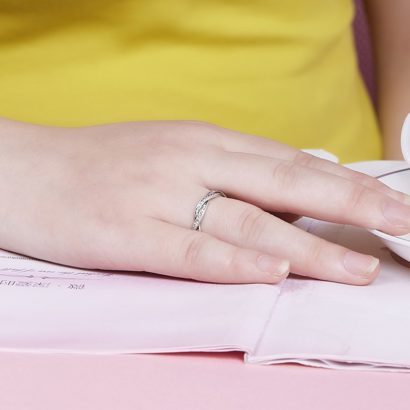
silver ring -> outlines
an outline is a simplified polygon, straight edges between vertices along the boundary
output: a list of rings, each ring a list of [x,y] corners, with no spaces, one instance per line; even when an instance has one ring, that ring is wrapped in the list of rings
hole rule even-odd
[[[226,195],[221,191],[209,191],[204,197],[199,200],[195,208],[194,215],[194,221],[192,227],[192,229],[197,231],[201,231],[200,224],[205,214],[205,212],[208,206],[209,201],[213,199],[221,196],[222,197],[226,197]]]

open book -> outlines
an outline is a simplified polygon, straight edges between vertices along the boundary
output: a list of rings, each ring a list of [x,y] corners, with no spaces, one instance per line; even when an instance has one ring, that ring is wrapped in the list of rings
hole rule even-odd
[[[78,352],[94,354],[103,354],[238,350],[245,352],[245,361],[250,363],[269,364],[290,362],[322,367],[376,370],[410,371],[410,269],[381,245],[378,239],[363,229],[326,223],[305,218],[298,222],[304,229],[338,243],[378,256],[383,263],[380,275],[373,284],[363,287],[339,284],[292,276],[280,285],[251,284],[247,285],[227,285],[203,283],[142,273],[119,273],[82,270],[39,261],[0,250],[0,350],[39,352]],[[407,167],[400,162],[382,162],[355,163],[354,168],[374,174]]]

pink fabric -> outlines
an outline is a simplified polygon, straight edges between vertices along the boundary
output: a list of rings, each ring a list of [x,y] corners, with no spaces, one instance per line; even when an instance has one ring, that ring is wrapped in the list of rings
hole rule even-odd
[[[410,402],[409,375],[394,373],[375,373],[340,371],[307,368],[296,365],[264,366],[245,365],[241,353],[201,354],[128,355],[118,356],[43,355],[0,353],[0,408],[6,410],[128,410],[185,409],[206,410],[253,409],[257,410],[274,409],[286,410],[295,409],[335,410],[358,409],[384,410],[388,409],[407,410]]]

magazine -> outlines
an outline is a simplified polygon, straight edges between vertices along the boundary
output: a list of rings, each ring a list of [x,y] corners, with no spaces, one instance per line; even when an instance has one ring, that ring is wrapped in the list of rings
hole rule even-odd
[[[243,351],[245,362],[256,364],[298,363],[306,365],[339,369],[410,371],[410,265],[388,251],[378,239],[365,229],[327,223],[303,217],[297,224],[307,231],[353,249],[375,255],[381,259],[381,271],[379,277],[369,286],[355,286],[322,281],[290,275],[283,283],[277,285],[259,284],[219,284],[205,283],[140,272],[116,272],[85,270],[55,264],[0,250],[0,350],[7,351],[112,354],[209,351]],[[406,167],[405,163],[397,161],[376,161],[352,164],[352,168],[374,175]]]

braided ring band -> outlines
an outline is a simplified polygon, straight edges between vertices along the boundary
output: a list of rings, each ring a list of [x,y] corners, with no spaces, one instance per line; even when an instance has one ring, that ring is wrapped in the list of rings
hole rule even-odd
[[[194,215],[194,223],[193,221],[192,229],[197,231],[201,231],[200,224],[205,214],[205,212],[208,206],[209,201],[220,196],[222,197],[226,197],[226,195],[221,191],[209,191],[204,197],[200,199],[195,208]]]

